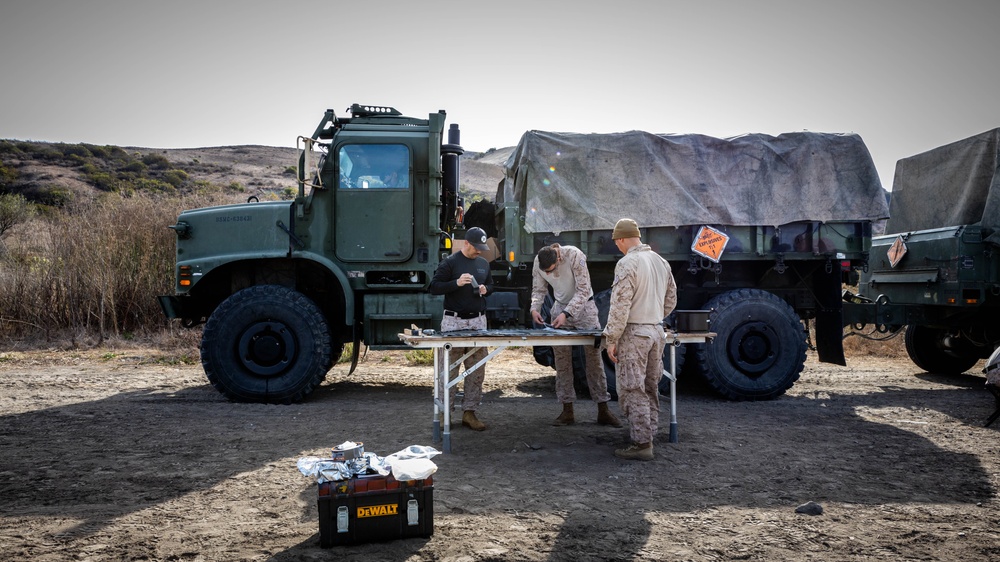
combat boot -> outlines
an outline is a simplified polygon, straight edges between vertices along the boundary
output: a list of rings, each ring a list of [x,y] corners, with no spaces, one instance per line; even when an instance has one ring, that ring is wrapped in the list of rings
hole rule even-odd
[[[617,428],[622,427],[622,423],[609,408],[607,402],[598,403],[598,416],[597,420],[598,424],[611,426]]]
[[[625,448],[615,450],[614,455],[619,458],[631,460],[642,460],[644,461],[653,460],[653,447],[652,443],[643,443],[639,444],[632,444]]]
[[[484,431],[487,426],[477,419],[474,410],[465,410],[463,414],[462,425],[475,431]]]
[[[575,422],[573,406],[573,403],[564,403],[562,412],[553,422],[553,426],[561,426],[570,425]]]

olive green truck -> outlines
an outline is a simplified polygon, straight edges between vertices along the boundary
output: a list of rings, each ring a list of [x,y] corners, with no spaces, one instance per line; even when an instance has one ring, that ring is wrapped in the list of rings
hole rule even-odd
[[[856,333],[875,338],[886,338],[903,331],[908,355],[917,367],[932,373],[957,374],[965,372],[1000,346],[1000,171],[1000,129],[995,129],[897,161],[885,235],[874,237],[867,270],[860,270],[858,287],[845,293],[844,320]]]
[[[348,343],[354,343],[350,370],[355,368],[360,348],[402,348],[397,334],[413,325],[437,330],[442,312],[441,299],[427,291],[436,268],[473,225],[485,228],[497,248],[491,264],[496,288],[487,305],[492,324],[530,328],[529,302],[532,262],[537,249],[553,243],[574,245],[586,252],[597,303],[605,316],[615,263],[621,257],[609,236],[617,218],[635,218],[645,241],[670,262],[679,287],[679,310],[710,310],[715,340],[677,353],[721,395],[734,400],[766,400],[782,395],[799,377],[813,336],[819,360],[843,364],[842,264],[861,271],[868,267],[873,222],[887,217],[886,199],[867,148],[858,135],[803,132],[718,139],[701,135],[661,135],[639,132],[589,135],[528,131],[508,160],[490,213],[465,213],[459,193],[462,150],[457,124],[446,128],[444,111],[420,118],[405,117],[392,107],[354,105],[345,118],[328,109],[311,137],[300,137],[299,189],[294,201],[257,202],[184,211],[176,221],[177,264],[174,294],[159,297],[165,314],[189,327],[204,323],[200,357],[209,380],[222,394],[236,401],[287,403],[303,399],[321,383]]]

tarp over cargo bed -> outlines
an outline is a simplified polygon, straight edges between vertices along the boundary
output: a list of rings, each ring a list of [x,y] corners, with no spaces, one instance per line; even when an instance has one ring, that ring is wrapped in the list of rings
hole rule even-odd
[[[612,229],[618,218],[631,217],[642,227],[710,224],[741,226],[776,226],[798,221],[873,221],[889,216],[884,193],[868,149],[858,135],[803,132],[778,135],[751,134],[725,139],[694,134],[660,135],[636,131],[610,134],[586,134],[527,131],[508,160],[496,202],[525,200],[525,230],[530,233]]]
[[[975,224],[994,229],[1000,228],[1000,129],[995,129],[897,161],[890,208],[891,217],[886,226],[886,233],[898,233]],[[989,241],[1000,245],[1000,234],[995,234]]]

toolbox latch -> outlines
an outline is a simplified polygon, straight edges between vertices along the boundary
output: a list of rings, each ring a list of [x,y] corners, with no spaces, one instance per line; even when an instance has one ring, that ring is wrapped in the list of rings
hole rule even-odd
[[[418,500],[414,499],[410,499],[407,504],[407,521],[409,526],[415,526],[419,524]]]
[[[347,506],[339,506],[337,510],[337,533],[348,533],[349,511]]]

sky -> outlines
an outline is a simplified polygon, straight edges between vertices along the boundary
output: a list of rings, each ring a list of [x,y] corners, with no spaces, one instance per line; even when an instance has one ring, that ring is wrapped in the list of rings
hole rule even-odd
[[[310,136],[328,107],[345,117],[351,103],[390,105],[415,118],[445,109],[448,123],[459,123],[464,148],[479,151],[516,145],[524,131],[696,133],[719,137],[801,131],[859,133],[871,152],[884,187],[890,189],[897,160],[1000,126],[1000,32],[1000,0],[715,0],[383,1],[308,1],[256,2],[221,0],[3,0],[0,15],[0,138],[161,148],[188,148],[249,144],[295,147],[297,135]]]

